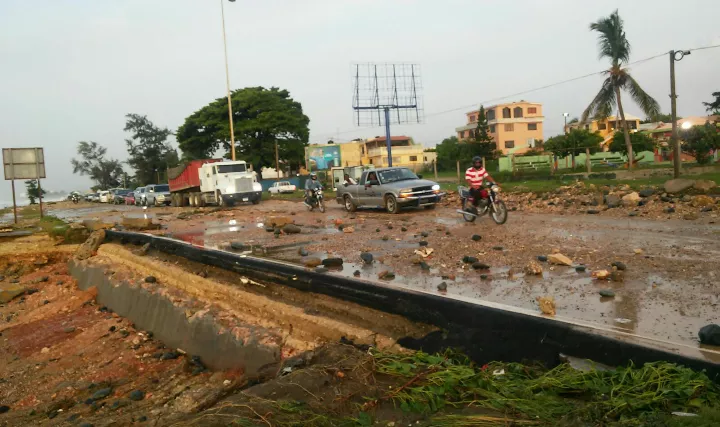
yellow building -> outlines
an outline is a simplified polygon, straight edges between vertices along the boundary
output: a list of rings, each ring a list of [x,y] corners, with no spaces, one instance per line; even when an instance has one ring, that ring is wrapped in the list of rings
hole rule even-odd
[[[537,146],[539,142],[543,140],[543,126],[544,118],[542,110],[542,104],[523,101],[510,103],[494,105],[486,108],[485,111],[489,127],[489,133],[499,150],[506,154],[521,154]],[[467,124],[456,129],[458,139],[466,140],[475,138],[479,109],[466,113]]]
[[[371,164],[377,167],[388,167],[388,159],[386,141],[384,135],[372,138],[366,139],[358,139],[348,142],[340,143],[314,144],[307,147],[306,152],[306,162],[312,170],[322,170],[340,166],[345,167],[367,165]],[[430,164],[435,160],[435,152],[424,152],[424,147],[420,144],[416,144],[410,136],[392,136],[391,141],[393,166],[401,166],[410,168],[416,171],[422,169],[425,165]]]
[[[583,128],[592,132],[597,132],[602,136],[604,140],[602,144],[604,148],[608,148],[616,130],[621,129],[621,120],[615,116],[609,116],[608,118],[599,120],[593,120],[588,123],[581,123],[579,122],[568,124],[565,130],[566,132],[572,129],[579,128]],[[630,114],[625,114],[626,121],[630,132],[637,131],[640,127],[642,119],[639,118]]]

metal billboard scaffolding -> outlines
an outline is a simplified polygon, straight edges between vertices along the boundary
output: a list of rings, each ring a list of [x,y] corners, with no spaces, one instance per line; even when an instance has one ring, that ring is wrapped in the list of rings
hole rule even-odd
[[[357,126],[375,127],[384,126],[386,133],[386,141],[388,156],[388,166],[392,166],[392,162],[390,124],[422,123],[423,119],[422,101],[418,93],[422,88],[419,64],[384,64],[368,63],[353,65],[354,71],[353,107],[355,114],[355,122]]]

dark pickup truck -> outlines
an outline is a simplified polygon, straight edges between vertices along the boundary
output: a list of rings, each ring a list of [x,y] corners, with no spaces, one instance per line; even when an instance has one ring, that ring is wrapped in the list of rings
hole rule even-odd
[[[357,185],[338,186],[336,198],[337,202],[344,205],[346,210],[352,212],[359,208],[384,208],[390,213],[398,213],[401,208],[422,206],[428,209],[434,208],[444,195],[438,184],[432,181],[422,179],[409,169],[400,167],[374,169],[363,172],[360,181]]]

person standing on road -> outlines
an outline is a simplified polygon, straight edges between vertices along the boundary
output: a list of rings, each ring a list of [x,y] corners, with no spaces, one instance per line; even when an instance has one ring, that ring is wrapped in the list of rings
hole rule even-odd
[[[306,181],[305,186],[305,190],[306,194],[305,203],[308,207],[312,207],[311,200],[313,194],[313,190],[318,189],[322,189],[323,187],[321,183],[318,180],[317,174],[314,172],[310,174],[310,179]]]
[[[485,179],[496,184],[482,165],[482,158],[476,155],[472,160],[474,165],[466,170],[465,179],[469,186],[471,198],[475,199],[473,203],[476,207],[481,200],[485,204],[489,196],[487,190],[482,188],[483,180]]]

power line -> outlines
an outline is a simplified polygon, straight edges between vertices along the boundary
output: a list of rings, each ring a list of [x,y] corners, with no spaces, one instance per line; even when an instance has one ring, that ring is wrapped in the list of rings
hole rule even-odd
[[[595,72],[557,82],[531,89],[507,95],[486,100],[476,103],[466,105],[424,115],[428,117],[441,115],[470,108],[489,103],[538,91],[565,84],[597,75],[600,75],[606,72],[606,69],[601,71]],[[640,64],[654,59],[666,56],[666,52],[625,64],[628,66]],[[357,128],[338,132],[321,133],[320,136],[332,136],[350,133],[357,132]],[[720,47],[720,45],[712,45],[689,49],[689,51],[693,51],[716,48]],[[369,130],[374,128],[365,128]]]

